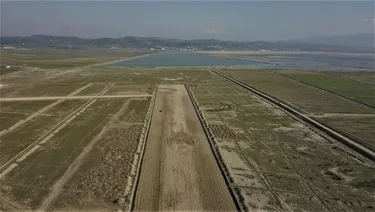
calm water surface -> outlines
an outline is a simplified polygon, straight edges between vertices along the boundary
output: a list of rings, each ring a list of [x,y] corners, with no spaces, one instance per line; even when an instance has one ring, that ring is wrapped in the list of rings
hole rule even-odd
[[[197,53],[185,51],[167,51],[148,56],[111,64],[111,66],[138,67],[166,67],[189,66],[234,67],[239,67],[273,69],[290,69],[313,70],[331,70],[350,71],[354,70],[363,71],[375,70],[375,61],[373,56],[356,56],[320,54],[315,55],[308,54],[269,56],[250,56],[238,59],[221,57],[201,53]]]
[[[247,60],[239,59],[225,58],[201,53],[197,53],[185,51],[167,51],[165,52],[158,53],[150,56],[142,57],[126,61],[119,62],[111,65],[112,66],[140,67],[164,67],[187,66],[255,66],[258,64],[262,64],[262,62]]]

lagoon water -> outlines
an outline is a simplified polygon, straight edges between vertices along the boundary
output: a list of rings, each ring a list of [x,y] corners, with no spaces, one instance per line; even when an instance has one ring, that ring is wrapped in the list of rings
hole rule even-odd
[[[241,67],[263,69],[283,69],[318,70],[330,70],[351,71],[355,70],[360,71],[373,71],[375,68],[374,56],[341,55],[321,54],[301,54],[285,55],[281,54],[277,56],[250,56],[240,59],[220,57],[212,55],[187,51],[166,51],[160,53],[111,64],[111,66],[138,67],[167,67],[190,66],[230,67]]]
[[[239,59],[226,58],[200,53],[196,53],[188,51],[166,51],[163,52],[144,57],[137,58],[112,64],[111,66],[139,67],[165,67],[188,66],[255,66],[258,64],[262,64],[261,62]]]
[[[286,69],[318,70],[330,70],[351,71],[355,70],[362,71],[375,71],[375,61],[374,56],[368,55],[344,55],[326,54],[323,53],[319,54],[299,54],[275,56],[262,56],[258,57],[250,56],[244,59],[260,62],[264,65],[261,66],[267,68]]]

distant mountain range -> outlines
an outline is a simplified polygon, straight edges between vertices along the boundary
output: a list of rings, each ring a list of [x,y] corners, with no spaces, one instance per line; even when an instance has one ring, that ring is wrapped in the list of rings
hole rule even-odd
[[[301,39],[288,40],[285,42],[296,43],[303,43],[318,44],[322,44],[335,45],[360,48],[367,47],[374,48],[375,46],[375,34],[367,33],[362,33],[364,34],[341,35],[331,36],[313,37]]]
[[[305,41],[294,41],[292,40],[280,42],[273,42],[257,41],[251,42],[231,41],[227,41],[211,39],[189,40],[173,39],[165,39],[153,37],[138,37],[128,36],[120,38],[106,38],[90,39],[75,37],[41,35],[35,35],[27,37],[1,37],[0,42],[1,46],[7,46],[29,48],[143,48],[166,49],[181,49],[204,50],[262,50],[285,51],[329,51],[362,52],[374,52],[374,46],[350,46],[325,44],[316,43],[312,43]]]

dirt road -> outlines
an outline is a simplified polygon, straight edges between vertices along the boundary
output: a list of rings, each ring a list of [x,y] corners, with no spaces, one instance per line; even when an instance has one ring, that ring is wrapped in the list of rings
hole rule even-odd
[[[158,89],[150,130],[140,175],[139,183],[137,188],[134,206],[134,210],[236,210],[233,200],[225,183],[209,145],[208,141],[200,124],[184,85],[160,85]]]
[[[103,136],[107,131],[109,126],[113,124],[119,117],[119,116],[125,112],[129,104],[129,100],[123,104],[123,105],[118,112],[114,115],[106,126],[101,130],[99,134],[94,137],[94,138],[83,150],[76,158],[68,168],[64,174],[60,178],[53,186],[48,196],[44,199],[39,211],[44,211],[48,209],[53,202],[58,196],[61,192],[63,187],[78,169],[81,165],[83,160],[88,153],[92,150],[94,146]]]
[[[134,95],[131,94],[127,95],[103,95],[83,96],[53,96],[33,97],[18,97],[4,98],[0,98],[0,102],[4,102],[21,101],[36,101],[55,100],[76,100],[89,99],[108,98],[134,98],[151,97],[151,95],[147,94],[138,94]]]

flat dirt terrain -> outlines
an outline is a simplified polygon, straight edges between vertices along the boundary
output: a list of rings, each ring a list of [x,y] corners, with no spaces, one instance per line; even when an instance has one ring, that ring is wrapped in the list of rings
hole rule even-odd
[[[373,211],[375,207],[375,164],[351,149],[291,116],[280,108],[205,68],[172,67],[168,68],[129,68],[86,65],[72,68],[70,63],[68,67],[52,68],[34,66],[0,76],[0,154],[0,211],[45,210],[50,211],[87,210],[118,211],[141,210],[192,210],[235,211],[239,208],[245,211]],[[308,72],[282,72],[226,69],[219,70],[293,105],[305,114],[339,130],[347,132],[364,140],[369,144],[374,144],[373,134],[375,110],[355,101],[372,100],[367,84],[357,82],[368,77],[363,73],[353,74],[358,80],[353,83],[350,75],[319,74]],[[336,79],[341,86],[344,81],[350,86],[332,87],[329,79]],[[299,82],[307,80],[318,88]],[[328,90],[350,98],[341,97]],[[54,59],[50,63],[57,66]]]
[[[136,193],[134,209],[141,210],[236,210],[232,198],[221,174],[199,121],[187,92],[183,85],[159,85],[154,108],[150,130],[140,175],[138,187]]]

